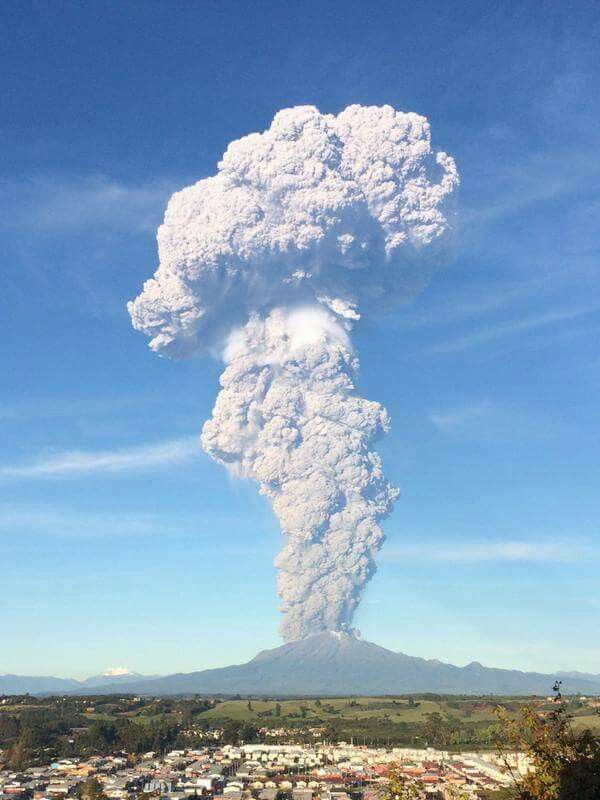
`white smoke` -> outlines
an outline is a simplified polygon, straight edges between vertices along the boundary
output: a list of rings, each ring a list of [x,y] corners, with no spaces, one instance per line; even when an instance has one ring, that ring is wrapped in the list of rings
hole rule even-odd
[[[431,150],[428,120],[415,114],[354,105],[337,116],[323,115],[313,106],[281,110],[264,134],[253,134],[230,144],[215,175],[173,195],[158,234],[160,265],[137,299],[128,305],[134,327],[151,336],[151,349],[177,358],[211,352],[227,361],[212,419],[203,426],[203,448],[237,475],[254,479],[269,498],[289,542],[276,559],[284,619],[281,630],[288,640],[348,625],[365,584],[374,571],[374,557],[384,538],[378,523],[389,512],[396,492],[383,477],[380,460],[371,445],[388,427],[387,414],[379,404],[357,397],[354,380],[359,365],[348,338],[351,328],[364,314],[375,318],[418,293],[441,258],[451,229],[451,199],[459,178],[452,158]]]

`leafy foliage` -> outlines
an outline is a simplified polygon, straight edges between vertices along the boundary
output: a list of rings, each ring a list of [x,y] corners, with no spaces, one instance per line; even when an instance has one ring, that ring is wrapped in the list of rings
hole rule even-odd
[[[103,790],[102,784],[97,779],[92,777],[87,779],[77,787],[77,795],[80,800],[106,800],[106,796]]]
[[[553,710],[542,715],[530,706],[524,707],[517,719],[510,719],[502,708],[498,713],[503,725],[503,749],[509,748],[526,753],[530,758],[533,769],[523,777],[514,775],[515,791],[513,796],[519,800],[600,800],[600,739],[589,730],[574,731],[566,703],[558,696]]]
[[[380,793],[380,800],[419,800],[423,795],[424,789],[421,783],[409,779],[403,775],[397,765],[393,765],[390,770],[387,783],[384,786]]]

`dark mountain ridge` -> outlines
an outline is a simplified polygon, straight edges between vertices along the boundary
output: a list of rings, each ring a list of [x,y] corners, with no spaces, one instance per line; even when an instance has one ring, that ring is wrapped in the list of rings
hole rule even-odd
[[[549,695],[557,675],[484,667],[476,661],[462,667],[394,652],[348,633],[325,632],[272,649],[259,652],[252,660],[244,664],[187,673],[180,673],[158,678],[129,679],[120,687],[129,694],[160,695],[214,694],[233,695],[379,695],[433,692],[442,694]],[[120,690],[118,684],[107,682],[92,686],[79,684],[75,687],[30,689],[31,693],[47,694],[54,691],[76,694],[112,694]],[[600,694],[600,685],[583,677],[563,675],[563,692],[568,693]],[[0,692],[4,691],[0,677]]]
[[[0,675],[0,695],[14,695],[27,694],[38,695],[61,694],[83,694],[88,693],[93,689],[95,694],[98,686],[103,686],[102,694],[107,693],[107,687],[112,687],[112,693],[129,684],[155,678],[159,676],[146,676],[127,671],[113,673],[110,669],[108,672],[88,678],[82,681],[46,676],[21,676],[10,674]]]
[[[600,685],[600,674],[582,672],[578,671],[560,671],[556,674],[561,680],[570,679],[583,680],[595,683]]]
[[[82,684],[73,679],[63,679],[51,676],[22,676],[11,674],[0,675],[0,695],[41,694],[65,694],[72,691]]]

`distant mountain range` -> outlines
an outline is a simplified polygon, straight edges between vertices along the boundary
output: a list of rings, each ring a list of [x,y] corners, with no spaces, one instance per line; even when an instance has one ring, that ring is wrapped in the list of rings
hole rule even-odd
[[[106,693],[109,686],[112,693],[133,682],[155,679],[158,676],[145,676],[124,668],[111,668],[100,674],[81,681],[45,676],[20,676],[8,674],[0,676],[0,695],[9,695],[28,694],[37,695],[90,693],[90,690],[96,687],[102,687],[101,693]]]
[[[583,672],[575,671],[561,671],[556,674],[561,679],[569,679],[584,680],[589,681],[600,684],[600,674],[587,673]]]
[[[109,686],[121,686],[146,680],[151,680],[160,677],[156,675],[146,676],[123,667],[111,668],[100,674],[86,679],[82,682],[86,687]]]
[[[437,660],[428,660],[394,652],[346,633],[327,632],[261,652],[246,664],[159,677],[142,676],[123,670],[114,670],[82,682],[53,678],[29,678],[13,676],[0,676],[0,694],[44,694],[61,693],[89,695],[122,692],[147,695],[231,694],[254,695],[380,695],[430,692],[452,694],[549,695],[557,678],[563,681],[562,688],[564,693],[600,694],[600,676],[564,672],[554,675],[484,667],[476,661],[460,668]]]

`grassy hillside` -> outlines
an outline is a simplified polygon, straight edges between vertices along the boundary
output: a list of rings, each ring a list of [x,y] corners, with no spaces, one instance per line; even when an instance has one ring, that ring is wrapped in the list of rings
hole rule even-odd
[[[500,704],[513,716],[528,702],[542,712],[551,711],[553,704],[538,698],[444,696],[427,694],[395,697],[356,697],[287,699],[221,698],[147,698],[119,696],[36,698],[26,696],[0,704],[0,747],[12,753],[20,741],[28,744],[23,764],[43,762],[50,753],[56,756],[103,754],[122,749],[134,753],[219,742],[286,741],[294,742],[351,741],[378,746],[429,746],[453,750],[487,749],[496,747],[499,731],[495,710]],[[595,699],[567,699],[569,713],[577,730],[588,728],[600,735],[600,717]]]
[[[375,744],[420,745],[425,744],[454,748],[477,746],[490,747],[494,745],[498,724],[495,710],[500,704],[515,715],[523,704],[532,703],[542,711],[551,709],[552,705],[533,698],[481,698],[427,695],[411,697],[374,697],[305,699],[299,700],[251,700],[245,699],[225,700],[198,715],[198,719],[219,726],[230,720],[251,725],[263,730],[285,731],[289,737],[308,738],[307,734],[323,738],[362,741]],[[576,729],[587,728],[600,733],[600,716],[591,707],[591,701],[584,702],[573,700],[570,708]]]

